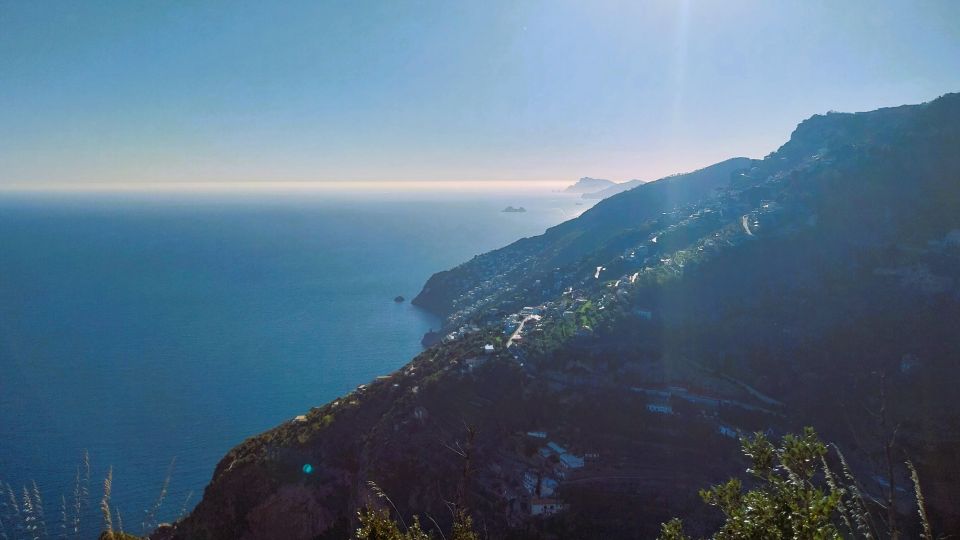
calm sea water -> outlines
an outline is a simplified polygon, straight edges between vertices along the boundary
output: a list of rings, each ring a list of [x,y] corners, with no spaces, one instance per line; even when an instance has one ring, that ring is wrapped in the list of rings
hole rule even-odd
[[[70,494],[75,469],[84,449],[91,455],[95,500],[108,465],[114,469],[114,497],[128,528],[138,532],[143,512],[157,495],[171,459],[176,459],[162,520],[174,518],[190,490],[196,503],[218,460],[237,443],[404,364],[420,350],[419,338],[439,321],[407,303],[395,304],[395,295],[413,298],[430,274],[570,218],[584,209],[575,198],[548,194],[449,195],[428,200],[379,196],[274,196],[269,199],[203,196],[0,196],[0,478],[17,487],[36,479],[44,497],[49,522],[59,511],[60,494]],[[508,204],[526,206],[528,213],[510,215],[499,211]]]

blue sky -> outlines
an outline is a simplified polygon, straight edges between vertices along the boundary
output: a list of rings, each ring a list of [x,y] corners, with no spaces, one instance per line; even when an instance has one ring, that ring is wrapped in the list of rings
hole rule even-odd
[[[783,142],[801,119],[826,110],[858,110],[925,101],[960,88],[960,2],[762,1],[599,1],[367,2],[363,1],[255,2],[78,2],[0,1],[0,184],[300,181],[355,180],[572,180],[585,175],[615,179],[654,178],[699,167],[737,154],[760,158]]]

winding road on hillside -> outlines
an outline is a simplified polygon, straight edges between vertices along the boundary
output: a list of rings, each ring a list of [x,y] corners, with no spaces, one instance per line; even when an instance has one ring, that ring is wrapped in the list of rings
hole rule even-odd
[[[540,320],[541,317],[537,315],[528,315],[521,321],[517,328],[510,337],[506,343],[506,349],[512,346],[516,339],[520,338],[520,336],[525,324],[531,319],[536,320]]]

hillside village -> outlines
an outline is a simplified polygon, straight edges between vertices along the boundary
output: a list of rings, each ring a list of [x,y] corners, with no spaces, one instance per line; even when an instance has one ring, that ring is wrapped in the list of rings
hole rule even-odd
[[[494,360],[515,362],[526,379],[544,384],[551,392],[588,391],[632,396],[647,412],[679,427],[691,421],[734,443],[744,434],[763,430],[772,436],[784,432],[786,405],[727,374],[705,368],[694,359],[682,359],[682,367],[665,377],[662,362],[652,357],[616,365],[575,360],[559,366],[543,359],[570,339],[589,349],[595,329],[614,319],[628,318],[633,329],[658,328],[665,323],[655,302],[643,300],[643,289],[673,280],[733,248],[762,239],[794,234],[817,225],[817,214],[788,191],[790,170],[766,177],[760,165],[737,173],[730,185],[714,191],[707,200],[676,208],[642,224],[623,239],[639,238],[606,259],[588,259],[547,272],[527,272],[521,282],[508,282],[518,268],[537,268],[534,258],[515,260],[505,256],[486,258],[470,271],[489,275],[451,302],[454,309],[446,323],[457,328],[444,335],[444,344],[472,336],[490,336],[482,352],[464,361],[464,376],[470,376]],[[593,478],[615,463],[618,469],[634,467],[624,457],[598,453],[584,440],[554,440],[533,425],[525,437],[543,440],[535,455],[521,459],[515,455],[500,460],[496,471],[484,471],[482,484],[497,492],[515,515],[536,517],[561,513],[567,509],[562,486]],[[815,156],[796,165],[797,170],[830,166],[830,160]],[[536,305],[521,307],[520,300],[552,298]],[[579,449],[579,454],[567,452],[570,444]]]
[[[815,240],[820,222],[816,192],[797,182],[799,178],[831,175],[840,153],[819,149],[811,153],[798,136],[798,144],[786,145],[778,153],[731,174],[730,181],[711,190],[705,197],[640,220],[579,259],[562,266],[544,269],[543,260],[535,256],[518,257],[509,247],[477,259],[452,272],[468,272],[470,286],[451,298],[447,325],[460,327],[446,336],[447,343],[472,334],[491,335],[489,346],[497,347],[499,356],[517,363],[526,378],[542,382],[553,391],[593,391],[614,394],[629,392],[642,401],[647,413],[678,424],[691,420],[732,441],[749,432],[781,433],[791,415],[784,401],[738,378],[736,370],[720,369],[693,356],[665,360],[655,346],[629,362],[573,360],[557,366],[552,353],[569,343],[589,354],[594,346],[611,338],[594,336],[602,328],[625,324],[640,335],[657,335],[667,325],[682,323],[675,308],[649,290],[679,281],[686,275],[697,275],[698,268],[750,244],[796,238]],[[958,283],[934,271],[952,232],[942,239],[935,237],[900,246],[919,262],[894,269],[879,265],[872,270],[874,276],[891,278],[923,295],[951,294],[960,299]],[[523,506],[532,516],[564,511],[563,485],[602,467],[611,456],[588,451],[588,441],[550,441],[563,450],[571,444],[596,458],[566,474],[512,470],[514,486],[522,474],[528,489],[532,478],[547,479],[550,505],[542,507],[543,490],[521,489]],[[821,119],[815,118],[797,132],[820,128]],[[844,208],[830,208],[831,220],[843,219]],[[564,454],[546,446],[540,457]],[[879,482],[869,489],[883,491]],[[901,377],[913,367],[900,370]]]
[[[735,443],[742,434],[764,429],[773,435],[783,416],[783,404],[762,394],[752,395],[736,383],[722,379],[691,363],[673,379],[665,378],[656,362],[612,364],[573,360],[559,366],[542,363],[532,358],[528,345],[544,337],[544,326],[555,324],[573,326],[577,324],[579,305],[581,321],[589,307],[588,300],[571,292],[561,301],[526,308],[507,317],[499,336],[501,345],[485,343],[475,356],[451,363],[450,369],[458,369],[461,377],[474,378],[497,363],[511,363],[529,386],[540,384],[552,395],[563,395],[570,392],[597,392],[629,401],[649,416],[660,416],[662,425],[679,427],[691,422]],[[516,449],[536,448],[536,453],[502,456],[494,469],[479,471],[478,482],[506,503],[515,520],[561,513],[567,508],[562,494],[564,485],[601,478],[612,471],[622,472],[642,466],[631,461],[630,451],[601,453],[586,440],[559,439],[550,432],[531,426],[530,430],[513,434]],[[475,325],[450,333],[447,343],[460,339],[489,335]],[[639,310],[636,316],[646,324],[655,324],[652,311]],[[680,387],[681,381],[696,383],[696,388]],[[563,418],[556,418],[555,425],[564,426]],[[579,336],[585,336],[580,325]]]

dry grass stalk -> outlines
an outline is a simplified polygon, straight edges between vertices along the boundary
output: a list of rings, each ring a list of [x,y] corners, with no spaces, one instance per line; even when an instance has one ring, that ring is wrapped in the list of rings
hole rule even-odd
[[[72,532],[74,535],[78,535],[80,530],[80,518],[82,511],[81,479],[81,470],[78,464],[76,471],[73,498],[73,513]]]
[[[368,486],[378,498],[385,499],[391,506],[398,517],[405,530],[409,529],[402,515],[397,508],[392,500],[373,480],[367,482]]]
[[[32,490],[34,509],[37,520],[37,529],[41,537],[46,537],[47,533],[44,509],[40,491],[35,481],[32,481]]]
[[[159,495],[153,506],[149,510],[145,510],[144,517],[142,524],[142,529],[144,534],[156,527],[156,518],[161,508],[167,493],[176,459],[174,456],[169,465]]]
[[[186,516],[189,503],[193,495],[193,491],[191,489],[187,494],[182,505],[180,512],[177,518],[177,521],[180,521]]]
[[[122,518],[119,507],[118,505],[115,509],[115,511],[117,519],[117,524],[118,530],[122,537],[123,533],[124,535],[124,530]]]
[[[69,532],[69,524],[67,512],[67,505],[65,495],[61,495],[61,509],[60,536],[65,539],[68,538]]]
[[[12,493],[12,489],[2,481],[0,481],[0,498],[3,498],[0,504],[0,533],[0,537],[4,540],[10,540],[10,534],[16,533],[16,527],[18,527],[19,517],[19,508],[15,496],[9,501],[5,500],[6,492]],[[14,528],[13,533],[7,531],[7,525]]]
[[[843,472],[848,484],[847,489],[853,496],[850,503],[850,510],[852,515],[855,519],[858,529],[866,540],[872,539],[877,537],[874,530],[876,530],[869,512],[868,512],[856,479],[852,473],[850,468],[844,456],[837,445],[832,445],[840,460]]]
[[[831,491],[839,493],[840,497],[837,507],[843,521],[852,537],[856,534],[853,523],[850,518],[851,511],[847,507],[848,492],[838,483],[835,476],[830,468],[825,456],[821,456],[821,460],[826,482]]]
[[[11,487],[10,484],[6,484],[6,490],[8,495],[9,501],[9,506],[13,509],[14,516],[19,522],[21,512],[18,500]]]
[[[79,535],[83,510],[88,507],[89,503],[90,463],[89,452],[85,449],[81,461],[77,468],[75,478],[73,498],[73,515],[72,532],[74,536]]]
[[[25,485],[23,489],[22,503],[24,528],[28,538],[32,540],[40,540],[39,527],[37,523],[37,518],[30,492]]]
[[[919,477],[916,469],[911,460],[905,462],[910,472],[912,482],[914,486],[918,509],[919,514],[923,528],[923,532],[921,537],[925,540],[934,540],[932,529],[925,507],[925,501],[921,489]]]
[[[112,490],[112,480],[113,474],[111,465],[104,481],[104,494],[100,504],[101,511],[103,515],[106,534],[107,538],[113,539],[113,526],[112,513],[110,507],[110,498]]]

